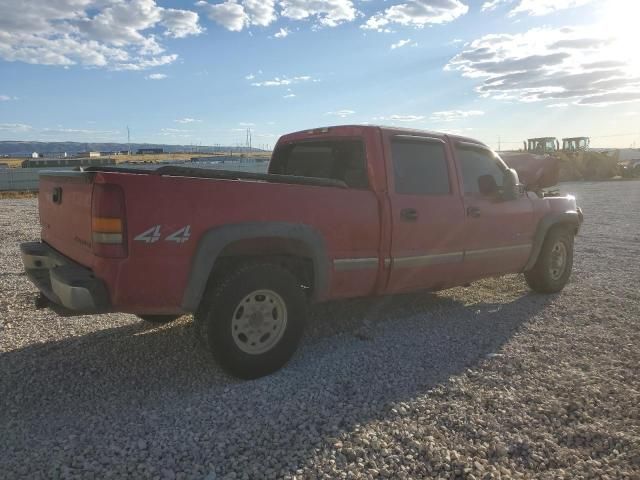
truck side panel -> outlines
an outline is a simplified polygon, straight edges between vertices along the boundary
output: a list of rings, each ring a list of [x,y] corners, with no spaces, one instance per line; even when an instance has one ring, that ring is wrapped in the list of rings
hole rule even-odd
[[[305,224],[319,232],[324,239],[331,264],[328,290],[322,299],[373,294],[377,275],[377,268],[362,269],[362,264],[339,261],[378,257],[380,229],[377,198],[372,191],[255,182],[124,174],[103,173],[96,175],[95,181],[120,184],[126,195],[129,257],[120,261],[94,258],[92,268],[107,283],[114,308],[139,313],[166,313],[176,311],[180,308],[192,268],[191,260],[196,254],[199,242],[207,232],[218,226],[257,222],[292,223]]]

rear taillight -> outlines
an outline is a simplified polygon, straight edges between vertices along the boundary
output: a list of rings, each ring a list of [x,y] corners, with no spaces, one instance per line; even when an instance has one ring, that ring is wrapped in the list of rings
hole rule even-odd
[[[122,258],[127,257],[125,204],[123,191],[119,186],[111,184],[94,184],[92,200],[92,242],[94,254],[101,257]]]

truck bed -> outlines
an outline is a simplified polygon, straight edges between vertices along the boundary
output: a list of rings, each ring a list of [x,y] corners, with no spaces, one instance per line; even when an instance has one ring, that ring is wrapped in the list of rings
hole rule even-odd
[[[377,198],[373,191],[352,189],[339,180],[281,175],[224,171],[175,166],[167,166],[152,170],[115,167],[90,168],[83,171],[60,174],[43,174],[41,179],[40,210],[43,225],[42,240],[64,256],[84,267],[100,273],[109,290],[113,309],[132,312],[175,313],[183,302],[183,297],[199,242],[206,233],[228,225],[258,225],[265,222],[304,227],[314,230],[325,244],[329,258],[353,257],[378,258],[380,251],[380,220]],[[115,185],[124,193],[126,207],[124,232],[126,255],[117,259],[96,255],[93,251],[91,226],[93,189],[98,185]],[[372,294],[377,276],[374,271],[338,272],[331,283],[333,292],[323,292],[327,295],[344,297]],[[62,188],[63,201],[58,204],[52,200],[56,188]]]
[[[300,185],[324,186],[340,188],[348,188],[344,182],[339,180],[324,178],[305,177],[290,175],[285,175],[266,173],[265,174],[257,173],[234,171],[170,165],[162,166],[154,170],[140,169],[121,167],[90,167],[82,171],[89,172],[120,173],[129,173],[181,177],[203,178],[233,180],[247,180],[260,181],[272,183],[282,183]]]

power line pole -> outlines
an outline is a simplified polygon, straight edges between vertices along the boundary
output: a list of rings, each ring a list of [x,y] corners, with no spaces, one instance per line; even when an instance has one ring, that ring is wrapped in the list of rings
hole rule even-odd
[[[131,149],[130,134],[130,130],[128,125],[127,128],[127,134],[128,152],[129,157],[131,154]]]
[[[249,152],[250,152],[252,148],[252,133],[250,128],[247,128],[246,133],[246,141],[245,145],[248,153]]]

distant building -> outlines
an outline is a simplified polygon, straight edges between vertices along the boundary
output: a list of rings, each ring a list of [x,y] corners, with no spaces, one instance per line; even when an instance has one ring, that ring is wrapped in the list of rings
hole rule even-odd
[[[87,152],[80,152],[76,154],[76,157],[93,158],[97,158],[101,156],[101,152],[89,151]]]
[[[163,154],[165,149],[161,148],[139,148],[136,153],[137,155],[152,154]]]
[[[115,159],[105,158],[89,158],[85,157],[83,158],[50,158],[46,159],[42,158],[36,158],[24,160],[21,164],[22,168],[48,168],[71,167],[78,167],[101,166],[115,165],[116,163]]]
[[[33,152],[31,155],[31,157],[35,159],[35,158],[39,158],[40,156],[37,152]]]

